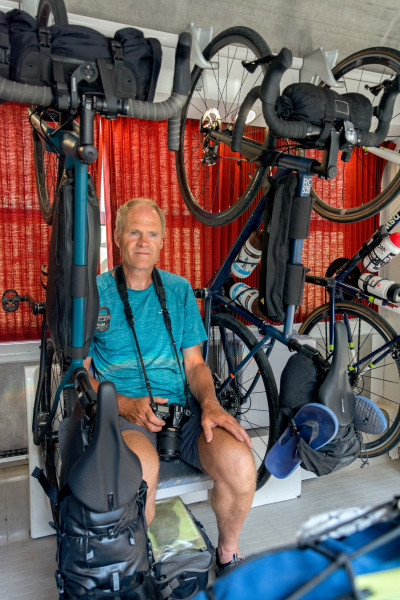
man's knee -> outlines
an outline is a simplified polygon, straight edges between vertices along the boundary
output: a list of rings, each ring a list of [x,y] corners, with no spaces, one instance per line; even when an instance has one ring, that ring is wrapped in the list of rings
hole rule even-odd
[[[149,439],[143,434],[137,431],[132,430],[123,431],[122,433],[123,438],[128,447],[137,455],[141,463],[143,474],[143,478],[146,482],[150,490],[155,489],[157,485],[159,466],[159,460],[158,453]]]
[[[204,436],[200,436],[199,445],[199,455],[201,463],[209,475],[215,480],[220,479],[237,483],[243,486],[251,488],[255,485],[256,475],[256,471],[254,459],[251,451],[244,442],[240,442],[227,432],[216,427],[213,431],[213,440],[210,444],[205,441]]]

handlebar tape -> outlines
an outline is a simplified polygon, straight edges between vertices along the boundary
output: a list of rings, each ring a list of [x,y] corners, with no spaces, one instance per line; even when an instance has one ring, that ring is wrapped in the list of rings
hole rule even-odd
[[[241,145],[247,116],[250,110],[260,95],[261,86],[257,86],[252,88],[245,98],[240,108],[236,121],[233,132],[231,148],[232,152],[240,152]]]
[[[398,74],[389,87],[384,92],[380,102],[377,116],[379,121],[378,126],[375,132],[361,132],[360,138],[361,138],[357,145],[364,146],[377,146],[384,141],[388,134],[391,120],[393,115],[394,105],[397,97],[400,92],[400,75]]]
[[[171,96],[163,102],[155,103],[130,99],[124,102],[124,114],[129,117],[159,121],[168,119],[179,114],[186,100],[190,85],[190,62],[191,34],[184,31],[179,37],[175,58],[175,66],[173,88]],[[13,101],[18,103],[38,105],[44,107],[55,106],[55,98],[51,87],[25,84],[9,80],[0,76],[0,101]]]
[[[26,84],[21,83],[6,79],[0,76],[0,100],[5,102],[9,101],[23,104],[38,105],[45,107],[51,106],[54,100],[54,96],[51,87]]]

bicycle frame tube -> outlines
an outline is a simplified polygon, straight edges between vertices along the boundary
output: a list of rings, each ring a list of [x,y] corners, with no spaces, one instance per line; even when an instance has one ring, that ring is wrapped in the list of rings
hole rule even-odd
[[[275,340],[287,345],[292,336],[294,317],[296,306],[292,305],[287,305],[285,319],[283,327],[283,331],[241,308],[238,304],[231,302],[221,293],[222,287],[230,275],[232,265],[241,248],[252,232],[258,228],[262,222],[267,196],[263,195],[227,255],[221,266],[212,279],[210,286],[206,291],[205,300],[205,314],[204,318],[207,334],[209,334],[213,306],[222,305],[228,306],[236,315],[244,318],[256,327],[264,337],[238,366],[238,371],[259,349],[264,349],[269,357]],[[310,196],[312,176],[310,172],[312,165],[316,162],[311,159],[284,154],[280,154],[277,161],[278,168],[273,178],[275,180],[288,171],[295,168],[299,173],[299,178],[297,194],[301,199]],[[289,260],[291,264],[301,264],[303,240],[291,240]],[[203,357],[207,360],[209,347],[208,341],[203,344]]]

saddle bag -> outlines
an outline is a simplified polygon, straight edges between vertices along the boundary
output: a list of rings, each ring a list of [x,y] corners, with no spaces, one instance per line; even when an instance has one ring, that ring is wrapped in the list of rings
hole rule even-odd
[[[283,432],[299,409],[309,403],[318,401],[318,392],[323,382],[317,368],[309,357],[301,353],[296,353],[291,356],[282,372],[280,387],[279,435]],[[297,450],[302,460],[301,466],[308,471],[312,472],[319,476],[325,475],[338,470],[350,464],[358,458],[361,448],[361,435],[352,422],[346,425],[339,426],[337,434],[333,440],[318,450],[313,450],[302,437],[298,437]]]
[[[57,349],[62,350],[66,356],[73,358],[86,358],[89,348],[90,342],[96,327],[99,308],[99,299],[97,287],[95,282],[100,246],[100,219],[99,206],[92,177],[88,177],[87,210],[87,266],[73,266],[73,236],[74,180],[67,172],[68,178],[60,191],[57,208],[54,214],[52,230],[49,248],[48,265],[48,279],[46,293],[46,314],[50,335]],[[85,297],[84,343],[82,349],[72,348],[72,306],[74,297]]]
[[[88,27],[76,25],[55,25],[48,28],[38,28],[35,19],[26,12],[15,9],[2,15],[3,27],[9,35],[9,73],[10,79],[24,83],[41,85],[46,84],[55,87],[59,98],[70,89],[72,76],[79,92],[153,101],[161,63],[161,45],[158,39],[145,38],[141,31],[131,27],[122,29],[116,32],[114,37],[110,38]]]
[[[153,558],[152,571],[163,600],[189,600],[195,597],[198,592],[205,589],[208,582],[208,575],[215,551],[201,523],[196,519],[188,508],[179,497],[169,499],[156,502],[156,512],[155,517],[149,528],[149,536],[152,546]]]
[[[301,305],[305,279],[308,269],[301,264],[297,265],[289,265],[290,245],[290,239],[307,239],[313,201],[310,197],[297,197],[298,178],[294,173],[282,175],[272,186],[267,193],[267,198],[264,216],[263,243],[259,283],[259,294],[260,308],[263,314],[273,322],[282,322],[285,317],[285,305]]]
[[[55,498],[53,487],[49,494],[57,508],[57,517],[55,525],[57,536],[57,565],[56,578],[61,600],[139,600],[160,600],[155,583],[149,572],[149,546],[145,516],[145,506],[147,485],[142,480],[142,471],[139,459],[124,443],[119,428],[115,387],[109,382],[104,382],[99,385],[96,418],[90,429],[80,403],[76,401],[71,416],[62,421],[64,431],[60,441],[60,451],[63,457],[60,478],[60,491]],[[44,475],[39,473],[38,479],[43,481]]]

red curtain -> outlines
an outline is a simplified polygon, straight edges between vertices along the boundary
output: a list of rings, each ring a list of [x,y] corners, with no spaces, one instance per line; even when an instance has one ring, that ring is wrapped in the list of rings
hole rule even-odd
[[[10,288],[15,289],[21,295],[29,293],[35,300],[45,300],[45,293],[40,283],[40,267],[47,262],[47,255],[50,236],[50,228],[42,219],[37,199],[33,157],[32,130],[28,120],[27,107],[4,103],[0,108],[0,203],[0,250],[2,267],[0,271],[0,292]],[[1,309],[0,324],[0,341],[15,341],[39,339],[41,319],[32,315],[24,302],[16,313],[6,313]]]
[[[143,197],[151,198],[164,210],[166,218],[166,234],[159,264],[160,268],[172,271],[187,278],[194,287],[200,287],[208,281],[212,273],[212,266],[209,258],[212,253],[211,244],[212,232],[194,219],[188,211],[181,198],[175,168],[175,155],[167,149],[167,122],[150,122],[138,120],[118,119],[110,123],[109,149],[110,153],[110,203],[112,227],[114,229],[116,211],[120,205],[132,198]],[[113,264],[117,264],[120,259],[118,248],[113,243],[112,250]]]
[[[112,121],[96,118],[95,142],[100,151],[100,160],[90,168],[99,194],[101,172],[97,165],[102,164],[104,175],[103,180],[110,267],[119,261],[118,249],[111,242],[116,209],[130,198],[144,196],[154,199],[166,213],[167,231],[159,267],[184,275],[195,287],[205,286],[221,263],[246,219],[246,214],[229,226],[216,228],[203,226],[191,216],[182,200],[176,176],[174,154],[167,150],[167,124],[125,119]],[[35,183],[31,128],[28,121],[26,107],[6,104],[0,106],[0,125],[3,133],[0,137],[0,244],[1,260],[0,291],[11,287],[21,294],[29,293],[36,300],[44,300],[45,294],[40,283],[40,267],[47,262],[47,254],[51,228],[43,222],[38,206]],[[357,224],[345,225],[329,222],[313,214],[310,229],[310,237],[305,244],[303,263],[315,274],[324,274],[327,267],[338,256],[351,256],[371,234],[377,225],[374,219]],[[0,341],[21,341],[40,338],[40,319],[31,315],[25,304],[15,313],[0,312]],[[324,301],[322,291],[315,286],[306,286],[303,306],[297,311],[299,320]],[[370,171],[379,173],[383,170],[384,162],[370,155]],[[358,169],[356,165],[349,194],[359,193],[360,186]],[[246,282],[258,287],[258,269]],[[365,198],[377,192],[364,186],[363,194]],[[193,128],[198,130],[198,125],[194,120]]]
[[[48,262],[48,251],[51,229],[42,219],[37,198],[34,168],[32,130],[28,120],[28,107],[6,103],[0,106],[0,204],[0,252],[1,260],[0,281],[0,294],[6,289],[14,289],[21,295],[28,294],[38,301],[45,301],[45,292],[40,281],[40,267]],[[40,338],[41,318],[32,315],[26,303],[21,303],[19,310],[14,313],[7,313],[0,309],[0,342],[14,341],[35,340]],[[90,166],[90,172],[98,185],[100,174],[97,164]],[[99,119],[96,117],[95,136],[95,145],[101,148],[101,141],[97,133]]]

